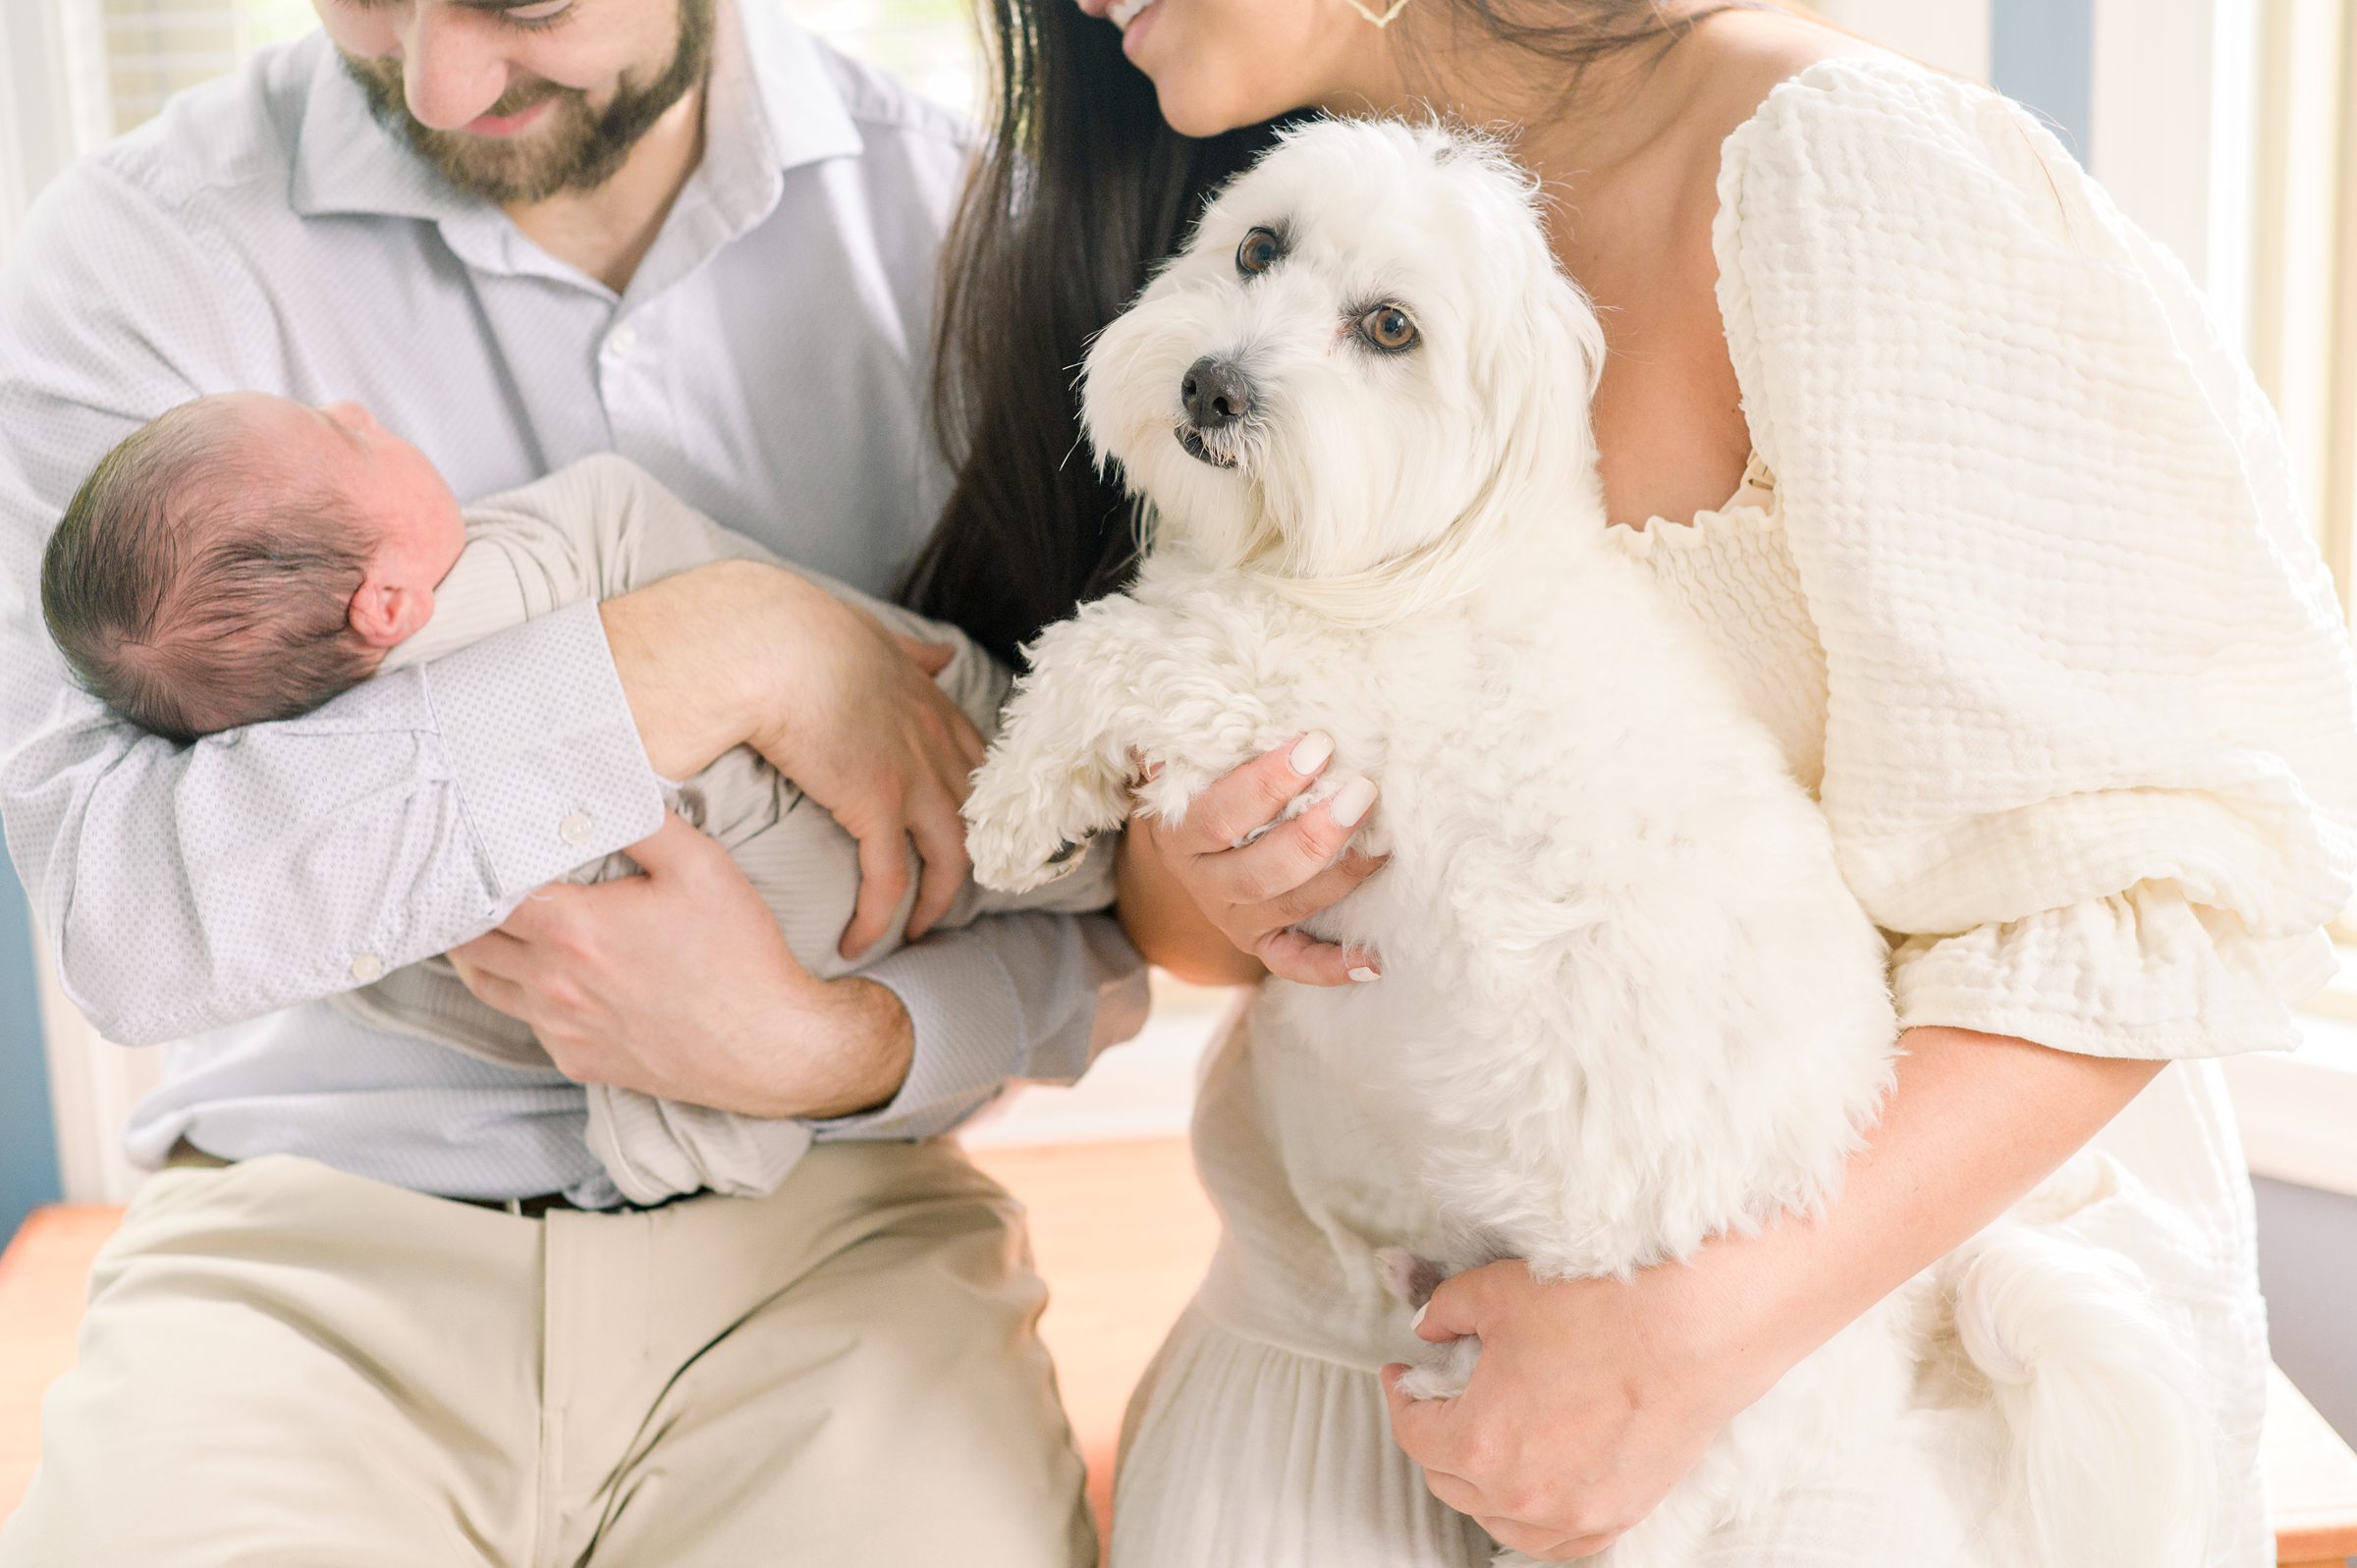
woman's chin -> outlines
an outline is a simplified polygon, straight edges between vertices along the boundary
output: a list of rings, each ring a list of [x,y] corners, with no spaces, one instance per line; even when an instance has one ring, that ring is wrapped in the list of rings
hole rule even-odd
[[[1205,138],[1256,124],[1284,111],[1285,105],[1258,113],[1237,98],[1233,76],[1200,68],[1165,64],[1155,70],[1141,66],[1155,85],[1160,112],[1171,129],[1188,137]]]
[[[1166,123],[1178,134],[1192,138],[1207,138],[1254,122],[1233,119],[1223,115],[1216,104],[1206,102],[1182,89],[1178,91],[1164,90],[1158,81],[1158,102]]]

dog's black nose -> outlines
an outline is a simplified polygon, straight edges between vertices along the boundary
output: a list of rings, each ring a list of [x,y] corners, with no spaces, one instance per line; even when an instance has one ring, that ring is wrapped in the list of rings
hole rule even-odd
[[[1249,382],[1233,363],[1210,356],[1199,358],[1186,372],[1181,385],[1182,404],[1191,425],[1200,430],[1217,430],[1237,422],[1248,413],[1251,406]]]

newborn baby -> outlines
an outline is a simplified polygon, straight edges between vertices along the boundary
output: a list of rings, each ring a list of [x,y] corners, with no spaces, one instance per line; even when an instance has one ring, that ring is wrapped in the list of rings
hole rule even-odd
[[[184,404],[134,433],[104,458],[74,499],[46,550],[40,588],[47,626],[84,686],[137,725],[184,741],[249,724],[296,717],[372,676],[429,660],[570,603],[619,595],[692,567],[728,558],[788,564],[695,512],[627,460],[599,455],[465,511],[425,456],[349,402],[316,408],[266,395],[235,392]],[[849,834],[749,749],[740,747],[668,791],[676,808],[724,845],[774,913],[797,959],[823,979],[856,967],[837,952],[858,887],[856,848]],[[699,1189],[745,1195],[773,1191],[810,1142],[802,1123],[749,1118],[591,1084],[588,1142],[625,1196],[641,1204]],[[358,1019],[516,1067],[549,1063],[528,1027],[477,1000],[439,955],[334,999]],[[936,681],[989,738],[1011,677],[959,631],[806,572],[802,575],[901,633],[955,649]],[[1111,856],[1101,853],[1049,896],[1011,897],[965,887],[944,925],[1008,908],[1088,911],[1111,902]],[[887,937],[855,961],[870,962],[896,947],[914,896],[914,877]],[[572,873],[577,883],[632,874],[628,858],[614,854]]]

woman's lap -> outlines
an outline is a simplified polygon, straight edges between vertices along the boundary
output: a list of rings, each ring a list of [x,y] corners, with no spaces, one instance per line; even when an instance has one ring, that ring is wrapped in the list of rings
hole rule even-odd
[[[1117,1482],[1111,1563],[1120,1568],[1479,1568],[1494,1550],[1484,1533],[1429,1496],[1418,1473],[1391,1442],[1382,1391],[1373,1374],[1233,1335],[1191,1307],[1177,1325],[1131,1402]]]
[[[1495,1549],[1485,1533],[1430,1496],[1419,1473],[1393,1444],[1381,1385],[1373,1374],[1232,1333],[1190,1307],[1131,1401],[1117,1487],[1111,1563],[1120,1568],[1486,1568]],[[1862,1471],[1796,1493],[1775,1510],[1716,1542],[1694,1568],[1986,1568],[1965,1542],[1973,1531],[1940,1457],[1958,1448],[1940,1412],[1923,1411],[1921,1424],[1896,1442],[1875,1446]]]

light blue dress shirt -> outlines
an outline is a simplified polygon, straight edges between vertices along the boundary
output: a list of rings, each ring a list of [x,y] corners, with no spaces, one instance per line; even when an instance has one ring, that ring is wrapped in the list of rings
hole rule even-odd
[[[246,387],[312,402],[356,398],[438,463],[463,500],[504,490],[596,452],[626,455],[706,514],[810,568],[886,595],[938,513],[947,484],[923,418],[936,252],[969,146],[958,120],[806,36],[763,0],[724,8],[706,104],[706,151],[624,294],[547,255],[491,204],[454,190],[374,120],[322,33],[260,55],[238,76],[180,95],[155,122],[83,161],[41,195],[0,276],[0,818],[75,1000],[111,1040],[173,1041],[164,1085],[134,1113],[131,1151],[152,1163],[181,1137],[232,1160],[286,1152],[421,1191],[493,1200],[558,1190],[594,1205],[617,1197],[584,1145],[580,1087],[359,1026],[317,1000],[481,933],[533,888],[653,832],[663,808],[591,606],[577,607],[350,693],[306,717],[176,746],[120,723],[73,686],[38,618],[37,562],[46,534],[94,460],[133,426],[193,396]],[[1104,920],[1021,913],[932,938],[868,971],[902,998],[915,1024],[916,1061],[899,1097],[878,1111],[818,1125],[820,1136],[922,1137],[968,1115],[1012,1077],[1068,1080],[1144,1019],[1143,965]]]

